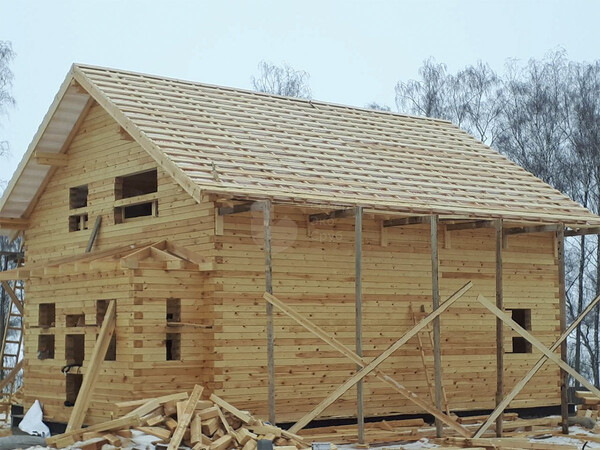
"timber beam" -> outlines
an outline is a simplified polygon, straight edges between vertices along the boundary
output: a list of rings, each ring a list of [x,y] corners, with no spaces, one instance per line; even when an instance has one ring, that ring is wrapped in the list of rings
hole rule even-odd
[[[517,227],[512,228],[508,228],[504,230],[504,235],[507,236],[528,233],[537,233],[554,232],[558,231],[561,225],[538,225],[540,226]]]
[[[461,222],[457,223],[447,224],[445,226],[446,231],[452,231],[467,230],[483,228],[494,228],[495,224],[495,220],[476,220],[478,221]]]
[[[16,229],[21,230],[29,228],[30,223],[29,219],[17,218],[0,217],[0,227],[11,229]]]
[[[236,205],[232,206],[220,207],[218,209],[218,215],[222,216],[240,213],[251,211],[262,211],[264,208],[264,201],[258,201],[252,202],[243,203]]]
[[[385,220],[383,223],[383,227],[386,228],[400,226],[422,224],[431,223],[431,216],[415,216],[413,217],[401,218]]]
[[[42,152],[36,151],[33,156],[36,163],[42,165],[62,167],[66,166],[68,163],[68,158],[67,154],[63,153]]]
[[[355,215],[355,209],[345,209],[341,210],[335,210],[328,213],[321,213],[309,215],[309,222],[311,223],[329,220],[334,219],[352,217]]]
[[[567,230],[565,230],[564,235],[566,237],[574,236],[591,235],[595,235],[600,234],[600,227],[594,227],[592,228],[579,228]]]

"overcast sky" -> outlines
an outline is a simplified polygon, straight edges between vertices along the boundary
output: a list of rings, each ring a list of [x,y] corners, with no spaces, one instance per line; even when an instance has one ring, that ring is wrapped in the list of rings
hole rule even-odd
[[[481,59],[500,71],[508,58],[527,59],[541,57],[550,50],[563,47],[571,60],[600,60],[600,1],[466,0],[360,1],[342,0],[214,1],[54,0],[0,0],[0,40],[10,40],[17,55],[12,67],[15,76],[13,93],[18,105],[7,117],[0,117],[0,139],[8,139],[12,154],[0,164],[0,180],[10,178],[53,99],[71,64],[77,62],[113,67],[228,86],[247,88],[260,60],[289,64],[310,73],[313,98],[345,104],[363,106],[373,101],[394,107],[394,86],[397,81],[415,78],[422,61],[431,56],[455,70]]]

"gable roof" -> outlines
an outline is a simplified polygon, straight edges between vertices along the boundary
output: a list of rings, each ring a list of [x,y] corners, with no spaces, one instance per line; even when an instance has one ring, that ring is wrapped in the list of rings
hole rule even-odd
[[[361,206],[381,211],[392,211],[408,214],[439,214],[446,217],[501,218],[522,222],[560,223],[581,226],[600,224],[600,218],[447,121],[403,115],[209,85],[86,65],[73,65],[51,108],[0,201],[0,217],[17,218],[27,217],[49,167],[38,164],[32,156],[35,151],[57,153],[66,151],[70,133],[91,97],[98,102],[188,193],[199,201],[201,194],[212,193],[236,198],[255,199],[270,198],[277,202],[336,207]]]

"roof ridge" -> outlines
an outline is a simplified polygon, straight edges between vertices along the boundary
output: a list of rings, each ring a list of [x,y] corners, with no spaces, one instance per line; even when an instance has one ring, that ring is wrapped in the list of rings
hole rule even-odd
[[[174,77],[163,76],[155,74],[143,72],[79,63],[73,63],[73,66],[84,69],[100,70],[126,74],[156,79],[188,84],[192,86],[201,86],[207,88],[218,89],[246,94],[279,99],[284,100],[296,101],[309,104],[354,110],[376,114],[408,118],[437,123],[454,125],[450,120],[439,118],[423,116],[399,112],[379,110],[365,107],[321,100],[301,98],[257,91],[250,89],[221,85],[190,80]]]

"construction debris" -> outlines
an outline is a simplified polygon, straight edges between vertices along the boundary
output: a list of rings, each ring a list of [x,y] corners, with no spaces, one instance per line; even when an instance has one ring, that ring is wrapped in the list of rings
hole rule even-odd
[[[240,410],[214,394],[207,399],[201,399],[204,387],[196,385],[189,396],[186,392],[154,398],[119,403],[115,405],[115,409],[124,415],[119,418],[85,428],[81,428],[48,438],[47,444],[61,449],[77,443],[77,447],[86,450],[99,449],[107,444],[116,449],[132,447],[133,429],[155,437],[154,444],[165,444],[160,447],[175,450],[181,445],[197,450],[226,450],[230,449],[257,450],[258,440],[267,440],[272,442],[274,450],[299,450],[309,448],[310,444],[301,437],[253,417],[250,413]]]

